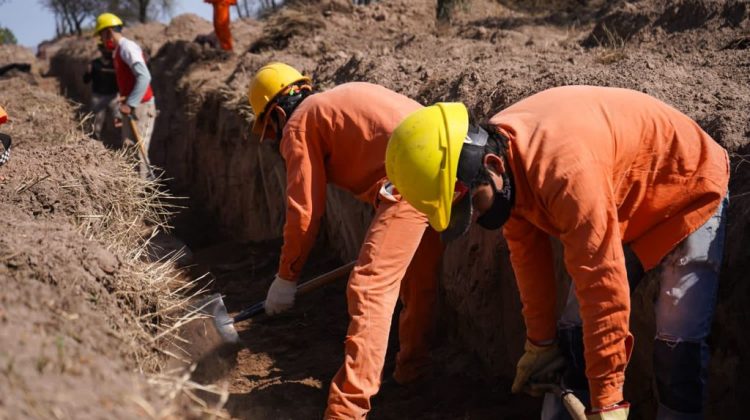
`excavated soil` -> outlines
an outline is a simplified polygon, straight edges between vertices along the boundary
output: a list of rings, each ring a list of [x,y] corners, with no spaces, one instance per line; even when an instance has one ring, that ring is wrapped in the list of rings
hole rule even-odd
[[[183,417],[199,414],[203,409],[182,399],[186,384],[177,383],[179,378],[160,369],[167,357],[160,351],[175,335],[168,330],[180,316],[181,298],[171,295],[172,288],[183,284],[169,259],[162,263],[147,263],[143,243],[166,219],[156,193],[138,177],[130,162],[121,155],[107,150],[84,133],[74,105],[59,94],[56,80],[40,76],[34,56],[13,47],[0,47],[0,59],[34,64],[32,73],[8,73],[0,78],[0,103],[9,113],[9,121],[0,130],[13,138],[11,160],[0,168],[0,389],[0,419],[37,419]]]
[[[189,25],[131,28],[136,36],[146,31],[159,113],[152,145],[152,160],[164,169],[173,193],[187,197],[187,210],[176,219],[178,234],[195,251],[194,277],[209,273],[210,287],[225,294],[231,312],[262,299],[275,269],[283,218],[284,164],[271,145],[249,138],[249,127],[253,119],[245,94],[252,73],[268,61],[285,61],[312,75],[321,89],[356,80],[376,82],[428,104],[437,101],[464,101],[477,118],[486,118],[523,97],[549,87],[576,84],[626,87],[651,94],[688,114],[731,153],[732,169],[729,237],[711,342],[713,355],[708,405],[709,418],[738,418],[750,389],[741,379],[750,374],[750,341],[745,333],[750,325],[745,303],[750,296],[746,272],[750,268],[749,173],[744,156],[750,152],[750,68],[750,2],[743,0],[534,1],[473,1],[461,9],[450,25],[434,23],[434,1],[390,0],[359,7],[337,0],[285,7],[263,19],[232,22],[237,54],[226,54],[191,41],[211,28],[190,16]],[[451,245],[446,253],[441,284],[440,342],[434,378],[418,386],[402,388],[387,380],[393,367],[394,339],[384,374],[387,382],[373,402],[372,418],[536,418],[539,400],[509,395],[509,385],[525,334],[506,245],[499,234],[473,229],[468,236]],[[238,326],[245,345],[236,356],[236,364],[226,375],[230,394],[224,409],[235,418],[316,418],[323,412],[329,382],[341,362],[346,323],[344,282],[303,298],[291,313],[277,318],[259,317]],[[354,259],[371,214],[369,208],[331,186],[325,223],[305,275],[313,275]],[[653,418],[655,405],[649,354],[653,331],[651,311],[655,282],[647,278],[633,294],[633,323],[637,347],[627,375],[626,396],[633,404],[633,418]],[[85,98],[85,88],[76,80],[95,49],[90,40],[70,40],[61,45],[49,68],[72,98]],[[560,287],[569,282],[560,269]]]

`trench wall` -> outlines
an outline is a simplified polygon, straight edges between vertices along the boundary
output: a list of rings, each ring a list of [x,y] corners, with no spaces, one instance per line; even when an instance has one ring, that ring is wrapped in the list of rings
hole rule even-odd
[[[750,391],[738,378],[750,372],[750,339],[744,333],[750,325],[744,301],[750,294],[746,273],[750,266],[750,205],[742,198],[748,191],[748,173],[743,157],[748,151],[748,136],[737,124],[745,100],[738,97],[734,106],[692,92],[712,90],[704,85],[712,81],[720,85],[719,97],[748,91],[740,80],[717,81],[718,74],[689,58],[664,63],[662,56],[678,53],[644,50],[618,58],[618,64],[607,64],[602,56],[586,52],[564,32],[540,37],[511,29],[517,20],[477,21],[449,36],[434,35],[432,23],[410,35],[394,30],[378,39],[351,35],[337,44],[334,35],[319,28],[278,49],[244,52],[264,29],[255,22],[236,27],[248,36],[238,40],[239,55],[227,56],[183,39],[165,42],[156,49],[151,64],[159,113],[152,145],[152,161],[164,169],[174,194],[187,196],[187,203],[199,217],[194,221],[214,238],[256,241],[279,239],[283,225],[285,173],[282,160],[270,144],[260,144],[248,136],[253,117],[246,102],[245,90],[253,71],[269,61],[287,61],[313,76],[322,89],[352,80],[377,82],[426,104],[441,100],[463,100],[478,118],[485,118],[527,95],[549,87],[566,84],[590,84],[625,87],[641,90],[675,105],[695,119],[732,154],[731,192],[740,197],[730,204],[730,225],[713,335],[709,412],[713,418],[735,418]],[[525,331],[520,312],[521,307],[505,243],[500,234],[473,227],[469,235],[450,245],[445,253],[441,283],[441,335],[474,353],[487,368],[487,375],[511,379],[522,349]],[[634,291],[632,323],[637,345],[629,368],[625,396],[636,405],[634,417],[647,419],[655,407],[652,370],[650,364],[653,329],[652,303],[657,283],[651,275]],[[327,211],[318,243],[345,262],[355,258],[373,210],[334,187],[329,187]],[[336,28],[337,15],[374,25],[408,19],[413,6],[396,2],[366,8],[328,9],[329,31]],[[79,51],[64,47],[54,60],[52,69],[69,89],[79,89],[74,69],[86,64]],[[558,302],[563,302],[568,280],[561,267],[562,252],[557,244]],[[718,63],[732,56],[711,52]],[[684,87],[674,90],[673,77],[677,76]],[[529,51],[507,56],[506,51]]]

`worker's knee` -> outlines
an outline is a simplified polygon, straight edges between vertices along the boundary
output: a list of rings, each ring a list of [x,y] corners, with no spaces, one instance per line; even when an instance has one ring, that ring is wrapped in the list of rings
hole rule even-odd
[[[660,404],[675,412],[684,413],[700,413],[703,409],[703,400],[705,395],[709,350],[705,341],[691,342],[665,337],[657,337],[654,346],[654,368],[656,383]]]

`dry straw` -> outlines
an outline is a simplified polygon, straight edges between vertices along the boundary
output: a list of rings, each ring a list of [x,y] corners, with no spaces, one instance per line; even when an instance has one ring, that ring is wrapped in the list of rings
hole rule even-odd
[[[153,418],[166,418],[175,415],[175,410],[186,410],[200,413],[202,417],[221,417],[221,408],[228,397],[226,388],[206,386],[189,381],[193,368],[186,352],[174,353],[188,345],[179,335],[180,328],[203,315],[189,308],[189,302],[204,290],[196,290],[195,282],[188,280],[174,267],[183,254],[177,251],[157,262],[148,262],[148,247],[159,231],[169,231],[168,220],[176,207],[167,203],[174,200],[160,188],[159,182],[140,178],[136,174],[134,164],[129,161],[127,152],[121,152],[115,167],[101,173],[97,182],[105,182],[111,188],[93,190],[102,196],[94,197],[97,202],[105,204],[102,212],[77,215],[84,236],[104,242],[113,254],[123,256],[123,267],[117,274],[117,290],[113,293],[119,303],[129,309],[122,312],[133,328],[121,332],[121,338],[128,345],[140,371],[160,394],[158,400],[167,403],[161,408],[152,407],[146,400],[134,399],[136,403]],[[192,368],[167,371],[163,369],[169,359],[179,360]],[[218,395],[211,405],[203,399],[207,393]],[[78,187],[91,191],[85,184]]]

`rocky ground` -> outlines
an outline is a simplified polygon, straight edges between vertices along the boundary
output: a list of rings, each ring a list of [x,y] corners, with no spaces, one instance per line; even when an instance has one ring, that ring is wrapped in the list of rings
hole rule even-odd
[[[663,100],[697,120],[732,155],[730,230],[714,330],[709,411],[711,418],[736,418],[750,391],[740,379],[750,372],[750,342],[744,333],[750,323],[744,307],[750,291],[744,277],[750,263],[748,179],[750,80],[750,2],[738,0],[541,1],[475,0],[463,7],[450,24],[435,25],[433,1],[388,0],[361,7],[338,0],[300,4],[268,15],[265,19],[233,22],[237,53],[229,55],[192,41],[210,30],[210,24],[194,16],[180,16],[168,26],[153,24],[129,29],[128,35],[143,43],[150,57],[159,114],[152,146],[152,160],[165,170],[171,192],[188,198],[180,202],[188,208],[173,220],[178,234],[194,251],[196,265],[189,271],[195,279],[209,272],[210,287],[225,294],[231,312],[262,299],[275,267],[283,218],[283,163],[270,145],[258,143],[248,135],[252,118],[245,94],[252,73],[268,61],[285,61],[312,75],[321,89],[356,80],[378,83],[428,104],[437,101],[464,101],[478,118],[485,118],[527,95],[555,85],[582,84],[625,87],[640,90]],[[470,236],[452,245],[446,253],[441,288],[441,345],[436,352],[438,362],[434,379],[419,386],[402,389],[387,381],[375,401],[371,418],[536,418],[539,400],[509,395],[509,385],[524,336],[517,293],[501,236],[472,229]],[[238,354],[237,365],[216,382],[228,386],[224,415],[240,418],[315,418],[323,412],[329,382],[341,362],[346,319],[343,283],[304,298],[290,314],[274,319],[261,316],[238,327],[245,346]],[[370,209],[331,187],[325,226],[305,274],[314,275],[354,258],[370,216]],[[634,293],[633,325],[638,347],[628,374],[626,397],[634,403],[634,417],[653,418],[654,395],[649,364],[653,281],[645,281]],[[89,39],[68,39],[53,45],[49,70],[68,96],[86,104],[88,94],[79,77],[96,48]],[[19,222],[35,212],[33,205],[15,210]],[[395,343],[393,339],[384,377],[389,377]],[[32,192],[50,182],[48,177],[23,191]],[[49,79],[35,78],[22,83],[43,85]],[[42,100],[27,94],[24,102],[42,104]],[[30,153],[37,153],[38,144],[27,142]],[[2,89],[0,101],[6,101],[7,89]],[[567,284],[561,272],[560,286]]]

